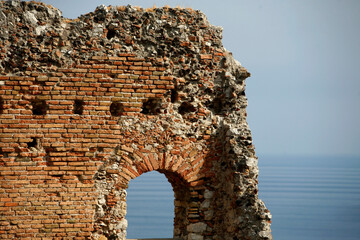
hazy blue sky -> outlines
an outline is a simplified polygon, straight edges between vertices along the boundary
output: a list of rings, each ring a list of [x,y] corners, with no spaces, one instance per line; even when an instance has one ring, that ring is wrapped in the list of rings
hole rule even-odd
[[[151,0],[125,1],[105,0],[101,1],[89,0],[42,0],[60,9],[65,17],[73,18],[93,10],[100,4],[111,5],[125,5],[129,4],[142,7],[163,6],[167,4],[173,6],[191,7],[203,11],[213,25],[223,26],[224,30],[223,44],[253,75],[247,81],[247,96],[249,100],[248,119],[258,155],[345,155],[360,156],[360,94],[359,70],[360,66],[360,0],[354,0],[217,0],[169,1]]]

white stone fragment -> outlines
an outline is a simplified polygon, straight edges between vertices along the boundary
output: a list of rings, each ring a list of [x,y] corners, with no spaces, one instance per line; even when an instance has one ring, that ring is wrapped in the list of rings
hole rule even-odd
[[[188,236],[188,240],[203,240],[204,238],[204,237],[198,234],[190,233]]]
[[[242,66],[240,62],[238,60],[234,59],[235,64],[239,67]]]
[[[205,231],[207,226],[206,224],[202,222],[197,222],[199,223],[189,224],[187,227],[187,231],[190,232],[197,233],[201,233]]]
[[[226,135],[229,136],[239,135],[239,133],[238,129],[234,128],[231,128],[227,131]]]
[[[128,225],[128,221],[124,218],[119,222],[118,222],[115,228],[115,229],[120,230],[118,229],[122,230],[126,230],[126,229]]]
[[[203,209],[206,209],[210,207],[210,200],[206,199],[208,200],[204,200],[201,204],[201,208]]]
[[[43,26],[39,26],[35,28],[35,32],[37,36],[42,35],[45,33],[48,26],[46,25],[41,25]]]
[[[0,10],[0,22],[3,21],[5,22],[7,18],[5,14]]]
[[[108,12],[108,11],[107,7],[103,4],[99,6],[95,9],[98,10]]]
[[[103,197],[99,199],[98,198],[98,203],[102,205],[105,205],[106,203],[106,201],[104,197]]]
[[[55,8],[48,8],[46,9],[48,13],[50,18],[52,18],[52,19],[56,17],[60,17],[62,14],[63,13],[59,10]]]
[[[246,161],[246,165],[250,167],[256,167],[257,166],[257,162],[258,162],[256,158],[247,158]]]
[[[8,0],[8,1],[10,4],[11,5],[14,7],[18,7],[20,4],[21,0]]]
[[[213,196],[214,192],[207,189],[206,189],[204,193],[204,197],[205,199],[209,199],[213,198]]]
[[[24,17],[26,21],[27,21],[33,25],[35,25],[39,22],[38,21],[33,12],[28,11],[24,13]]]

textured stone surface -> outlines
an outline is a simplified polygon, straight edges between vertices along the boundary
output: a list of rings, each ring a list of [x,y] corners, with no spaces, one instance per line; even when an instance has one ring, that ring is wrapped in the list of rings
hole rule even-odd
[[[63,18],[60,11],[44,4],[32,2],[7,1],[0,4],[0,154],[1,158],[0,167],[0,239],[125,239],[127,226],[126,215],[126,191],[129,181],[146,172],[155,170],[164,174],[172,185],[175,197],[174,239],[271,239],[270,227],[271,215],[257,195],[258,168],[250,131],[246,122],[245,79],[250,75],[221,44],[222,29],[209,24],[203,13],[189,9],[155,8],[146,10],[129,6],[124,7],[100,6],[93,12],[72,20]]]

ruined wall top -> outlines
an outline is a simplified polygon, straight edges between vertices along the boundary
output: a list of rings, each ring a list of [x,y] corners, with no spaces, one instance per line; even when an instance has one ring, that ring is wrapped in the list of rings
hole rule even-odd
[[[119,7],[100,5],[94,12],[83,15],[76,19],[64,19],[59,10],[41,3],[11,1],[2,3],[3,7],[0,17],[0,21],[3,27],[0,31],[1,38],[3,46],[1,68],[2,72],[31,69],[44,67],[50,63],[59,66],[70,66],[80,60],[91,59],[92,56],[115,56],[119,53],[129,52],[134,53],[139,57],[153,58],[158,57],[165,57],[169,59],[165,64],[178,60],[179,56],[186,54],[195,63],[202,59],[206,59],[210,56],[202,55],[209,53],[220,56],[224,49],[221,42],[222,36],[222,28],[213,26],[209,24],[205,15],[198,10],[186,9],[163,8],[145,9],[128,5]],[[13,67],[16,61],[16,68]]]

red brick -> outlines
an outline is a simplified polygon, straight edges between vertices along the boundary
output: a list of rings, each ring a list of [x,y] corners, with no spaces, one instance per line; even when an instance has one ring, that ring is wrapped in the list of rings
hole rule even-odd
[[[151,152],[148,156],[149,159],[152,166],[153,170],[155,170],[159,169],[159,164],[155,158],[154,157],[152,153]]]
[[[129,167],[130,168],[127,168],[123,167],[121,171],[125,173],[133,179],[137,177],[138,175],[139,177],[139,174]]]
[[[5,205],[5,207],[13,207],[18,206],[18,203],[12,202],[6,202]]]
[[[153,168],[147,156],[145,156],[144,159],[144,161],[148,171],[152,171],[153,169]]]

